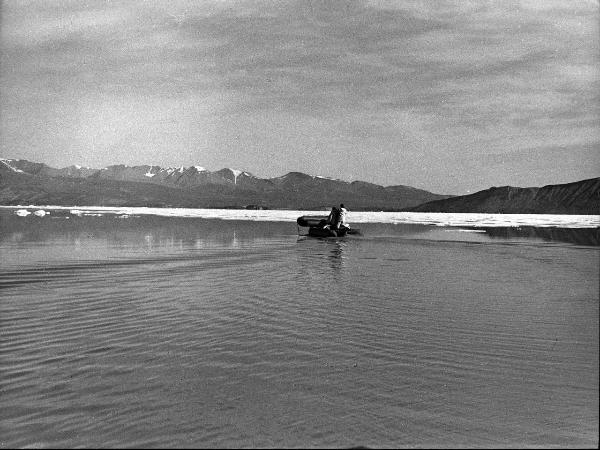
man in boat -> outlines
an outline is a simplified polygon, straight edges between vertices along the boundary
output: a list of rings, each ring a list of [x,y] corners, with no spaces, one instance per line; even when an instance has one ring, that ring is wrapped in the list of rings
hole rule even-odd
[[[338,229],[342,226],[349,228],[348,224],[346,222],[347,214],[348,212],[343,203],[341,205],[340,203],[340,208],[338,209],[337,222],[334,229]]]
[[[337,225],[338,220],[339,216],[339,210],[334,206],[333,206],[330,212],[325,225],[324,228],[335,228]]]

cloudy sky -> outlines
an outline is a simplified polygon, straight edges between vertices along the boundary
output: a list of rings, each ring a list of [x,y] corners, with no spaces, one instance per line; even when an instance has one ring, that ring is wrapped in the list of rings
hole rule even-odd
[[[260,177],[275,177],[291,171],[388,185],[405,184],[441,193],[462,194],[500,185],[533,186],[575,181],[600,175],[600,49],[598,0],[477,0],[363,0],[238,1],[234,0],[3,0],[1,8],[0,115],[0,157],[23,158],[61,167],[73,164],[101,167],[111,164],[200,165],[212,170],[230,167],[246,170]]]

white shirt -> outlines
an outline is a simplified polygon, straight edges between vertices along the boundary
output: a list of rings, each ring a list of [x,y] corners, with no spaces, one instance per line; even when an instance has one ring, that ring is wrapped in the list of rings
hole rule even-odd
[[[338,221],[342,224],[345,224],[346,217],[348,212],[346,208],[340,208],[339,213],[339,217]]]

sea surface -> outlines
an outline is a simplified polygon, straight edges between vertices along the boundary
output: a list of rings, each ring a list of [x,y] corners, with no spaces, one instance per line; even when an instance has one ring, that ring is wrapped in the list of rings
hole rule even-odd
[[[597,448],[599,441],[599,216],[533,218],[445,215],[432,217],[350,212],[349,222],[363,234],[339,239],[318,239],[299,235],[294,212],[155,213],[151,211],[20,207],[0,209],[0,447],[89,447],[402,447],[492,447]]]

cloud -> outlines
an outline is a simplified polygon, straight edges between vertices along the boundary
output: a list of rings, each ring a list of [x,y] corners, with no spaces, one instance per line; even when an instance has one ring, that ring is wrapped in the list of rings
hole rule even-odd
[[[279,175],[285,167],[339,177],[354,177],[388,184],[413,182],[425,188],[434,184],[417,180],[444,180],[445,165],[459,160],[484,161],[484,155],[557,145],[589,145],[600,140],[597,131],[599,79],[598,3],[593,1],[317,1],[152,1],[132,0],[91,3],[35,1],[3,5],[1,46],[2,150],[9,156],[45,155],[49,162],[63,161],[56,147],[67,145],[76,154],[93,161],[136,163],[132,157],[170,164],[237,165],[263,176]],[[522,179],[507,164],[502,170],[507,183]],[[445,190],[464,189],[468,181],[449,181]],[[531,171],[544,173],[552,162],[549,158]],[[453,171],[482,169],[457,163]],[[332,162],[330,154],[345,156]],[[368,153],[371,163],[363,164]]]

